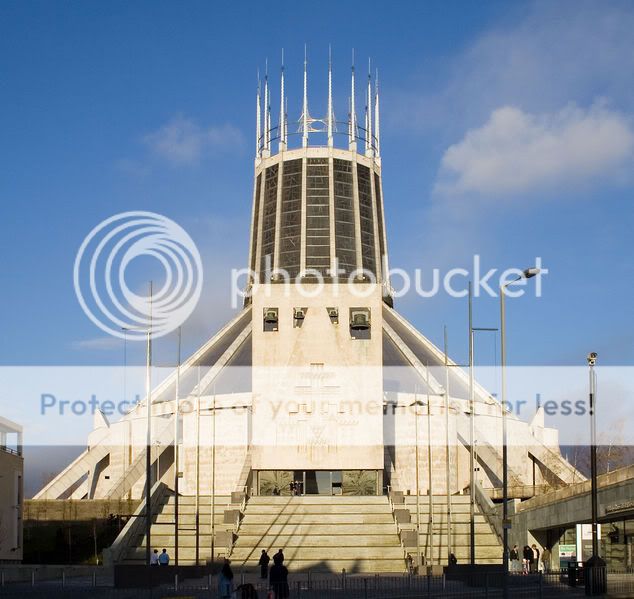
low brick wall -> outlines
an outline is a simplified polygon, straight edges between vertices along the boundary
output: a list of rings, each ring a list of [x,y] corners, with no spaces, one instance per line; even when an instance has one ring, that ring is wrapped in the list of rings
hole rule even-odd
[[[32,499],[24,501],[24,521],[85,521],[108,518],[110,514],[122,516],[129,516],[133,514],[140,504],[140,500],[121,500],[117,499],[107,500],[39,500]]]

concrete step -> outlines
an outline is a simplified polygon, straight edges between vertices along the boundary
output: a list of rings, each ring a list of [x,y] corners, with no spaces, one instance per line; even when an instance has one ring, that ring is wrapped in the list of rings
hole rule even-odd
[[[339,504],[370,505],[375,504],[388,505],[388,500],[386,496],[356,496],[336,495],[332,496],[328,495],[307,495],[303,496],[253,496],[249,498],[249,505],[267,505],[310,504],[314,505],[333,504]]]
[[[154,517],[154,522],[162,524],[166,524],[171,522],[173,524],[176,518],[174,514],[167,514],[162,512]],[[178,514],[178,520],[180,524],[196,524],[196,514]],[[209,513],[202,512],[198,514],[198,521],[209,524],[211,521],[211,514]],[[223,512],[214,514],[214,522],[223,522],[225,516]]]
[[[402,559],[404,555],[402,548],[399,546],[394,547],[376,546],[344,547],[331,545],[326,554],[323,547],[302,546],[300,547],[282,547],[286,560],[291,562],[296,559],[321,559],[326,557],[330,559]],[[236,546],[232,552],[230,559],[241,562],[247,559],[253,559],[257,562],[261,549],[266,547],[240,547]],[[279,548],[277,544],[273,547]]]
[[[189,505],[179,505],[179,516],[192,515],[196,513],[196,506],[193,504]],[[214,507],[214,514],[222,514],[227,509],[236,509],[240,506],[231,506],[224,504],[216,504]],[[211,514],[211,504],[205,504],[201,503],[198,507],[198,512],[201,514]],[[161,513],[166,514],[175,514],[175,505],[168,504],[162,507]]]
[[[179,505],[195,505],[196,501],[196,495],[179,495]],[[228,495],[214,496],[216,506],[217,505],[225,505],[230,503],[231,497]],[[199,504],[211,505],[211,497],[207,495],[199,495]],[[168,497],[167,505],[171,505],[175,504],[175,497],[173,494]]]
[[[249,501],[248,508],[249,514],[279,514],[282,506],[284,514],[356,514],[360,513],[367,514],[390,514],[391,510],[388,504],[369,504],[361,505],[349,503],[316,503],[308,504],[300,503],[284,506],[269,504],[254,504]]]
[[[249,524],[355,524],[359,525],[370,524],[388,524],[393,522],[393,517],[391,513],[381,514],[366,514],[362,513],[348,514],[294,514],[286,512],[282,514],[265,514],[251,513],[248,509],[245,516]]]
[[[334,535],[329,534],[291,535],[278,535],[272,534],[260,536],[253,536],[240,534],[240,546],[264,549],[275,549],[275,551],[281,547],[321,547],[328,548],[335,547],[340,548],[344,547],[385,546],[391,546],[398,545],[399,541],[393,531],[391,535],[371,534],[348,535],[344,534]]]
[[[307,523],[297,524],[285,524],[277,523],[271,525],[251,522],[248,516],[246,517],[240,527],[239,532],[240,537],[246,536],[271,535],[297,535],[301,536],[312,535],[356,535],[361,533],[359,526],[356,524],[348,524],[344,523],[338,524],[311,524]],[[374,524],[368,532],[375,534],[395,534],[396,528],[393,522],[379,524]]]
[[[460,523],[452,522],[451,530],[453,535],[470,535],[470,523]],[[475,525],[475,531],[476,535],[483,534],[493,534],[490,525],[486,522],[476,520]],[[448,527],[446,522],[440,523],[434,522],[432,527],[433,533],[446,536]],[[422,522],[420,526],[421,533],[427,533],[428,529],[428,522]],[[415,519],[414,522],[403,526],[402,528],[414,529],[416,525]]]

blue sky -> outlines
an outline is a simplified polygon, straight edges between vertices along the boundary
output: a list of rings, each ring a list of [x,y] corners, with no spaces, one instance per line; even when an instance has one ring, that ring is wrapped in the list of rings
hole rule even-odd
[[[598,351],[602,364],[630,364],[634,362],[632,208],[634,137],[634,4],[627,2],[408,2],[309,3],[113,2],[5,2],[0,5],[1,234],[0,363],[7,365],[121,364],[122,342],[108,339],[87,319],[76,300],[71,279],[74,257],[85,235],[104,218],[125,210],[151,210],[173,218],[189,232],[202,253],[206,282],[200,306],[184,328],[184,349],[191,352],[230,317],[229,270],[246,266],[252,187],[256,71],[269,58],[270,70],[276,77],[281,47],[285,47],[290,120],[300,117],[303,46],[308,44],[312,113],[326,113],[325,85],[328,45],[332,43],[336,114],[346,115],[351,47],[362,65],[369,55],[380,70],[384,188],[391,265],[408,269],[467,266],[477,252],[486,268],[525,267],[540,256],[548,270],[541,299],[528,296],[508,302],[509,362],[516,364],[583,364],[587,351]],[[411,295],[397,302],[397,308],[435,342],[442,343],[443,324],[448,326],[451,352],[458,361],[466,358],[466,301],[441,295],[427,300]],[[474,306],[477,326],[497,326],[496,299],[479,298]],[[156,342],[157,361],[169,364],[176,352],[173,337]],[[482,338],[477,352],[482,363],[493,363],[497,351],[491,338]],[[143,347],[127,348],[131,361],[143,361]]]

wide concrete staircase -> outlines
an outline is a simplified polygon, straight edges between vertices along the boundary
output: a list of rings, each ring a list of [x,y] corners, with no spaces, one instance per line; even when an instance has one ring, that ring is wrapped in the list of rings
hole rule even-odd
[[[446,495],[432,496],[433,518],[430,526],[430,515],[429,497],[426,495],[419,498],[420,514],[420,549],[425,558],[426,563],[447,565],[448,561],[447,540],[448,522]],[[468,563],[470,558],[470,497],[466,495],[453,495],[451,499],[451,537],[452,551],[460,564]],[[500,564],[502,559],[502,545],[497,535],[476,502],[475,509],[475,562],[482,564]],[[401,528],[415,531],[417,523],[416,496],[404,496],[404,507],[409,510],[411,515],[410,525],[403,524]],[[415,555],[415,532],[412,541],[408,542],[406,549]],[[403,507],[395,505],[395,508]]]
[[[323,571],[340,572],[345,568],[346,572],[403,572],[405,568],[404,552],[401,546],[387,497],[333,496],[276,497],[263,496],[249,498],[231,557],[234,566],[247,570],[256,567],[262,549],[266,549],[271,556],[279,549],[284,549],[285,563],[293,572],[310,570],[316,572]]]
[[[196,563],[196,500],[194,496],[179,496],[179,565],[192,565]],[[173,561],[175,554],[175,497],[171,491],[164,499],[161,506],[156,510],[151,529],[151,545],[160,551],[165,547]],[[199,563],[204,564],[211,559],[211,496],[199,496],[199,552]],[[145,534],[141,533],[131,541],[123,563],[131,564],[135,563],[140,564],[145,563]],[[224,511],[228,508],[231,498],[227,496],[214,496],[214,528],[216,533],[232,527],[224,522]],[[216,556],[224,551],[224,547],[215,547],[214,552]]]

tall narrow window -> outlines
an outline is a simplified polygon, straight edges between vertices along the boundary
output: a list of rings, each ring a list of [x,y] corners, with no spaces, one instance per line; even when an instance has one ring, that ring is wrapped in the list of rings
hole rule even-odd
[[[330,267],[329,203],[329,171],[327,158],[309,158],[307,162],[306,207],[306,268],[316,270],[323,275],[327,275]]]
[[[381,188],[381,178],[376,172],[374,175],[375,183],[376,205],[376,216],[378,225],[378,229],[380,254],[380,259],[383,263],[386,252],[385,241],[383,210]],[[378,266],[382,267],[382,264]]]
[[[336,255],[341,275],[345,278],[356,269],[355,232],[354,216],[352,162],[335,158],[333,163],[334,171],[334,190]]]
[[[276,164],[266,169],[265,176],[265,186],[263,202],[262,237],[260,268],[260,281],[265,281],[267,277],[266,272],[273,269],[273,258],[275,243],[277,195],[278,165]]]
[[[253,273],[256,269],[257,249],[257,243],[259,228],[259,211],[260,203],[261,181],[262,175],[258,174],[256,181],[254,207],[254,214],[252,235],[251,244],[251,261],[250,268]]]
[[[374,227],[370,173],[370,168],[357,163],[359,195],[359,203],[362,258],[364,271],[368,271],[376,275],[376,263],[375,250]]]
[[[286,270],[292,279],[298,275],[300,269],[301,223],[302,170],[302,159],[284,162],[282,178],[282,196],[280,238],[280,250],[279,267]]]

